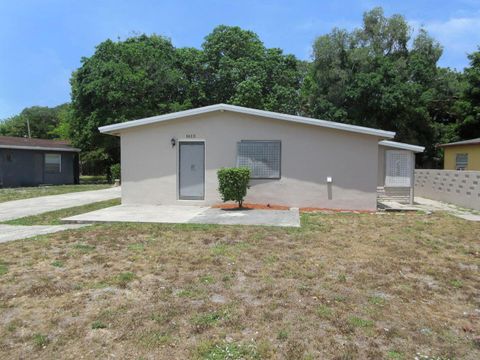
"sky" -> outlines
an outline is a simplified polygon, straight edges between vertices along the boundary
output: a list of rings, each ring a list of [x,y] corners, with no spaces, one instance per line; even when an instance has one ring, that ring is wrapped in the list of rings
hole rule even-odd
[[[310,59],[312,44],[316,37],[328,33],[335,27],[351,30],[361,25],[363,13],[377,6],[383,7],[386,15],[399,14],[404,15],[414,32],[423,26],[445,49],[438,64],[460,70],[468,65],[467,54],[477,50],[480,43],[480,0],[405,0],[401,1],[337,0],[324,1],[318,0],[179,0],[175,1],[143,0],[0,0],[0,120],[16,114],[24,108],[33,105],[54,106],[70,101],[70,89],[69,80],[71,73],[81,65],[81,58],[91,56],[97,44],[107,39],[124,39],[129,36],[141,33],[162,35],[170,38],[176,47],[200,47],[204,37],[220,24],[239,26],[256,32],[267,47],[278,47],[303,59]]]

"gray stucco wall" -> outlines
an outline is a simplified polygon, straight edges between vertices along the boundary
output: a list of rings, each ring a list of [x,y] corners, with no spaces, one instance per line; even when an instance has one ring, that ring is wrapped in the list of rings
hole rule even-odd
[[[450,203],[463,207],[480,210],[480,171],[466,171],[446,170],[418,169],[415,172],[415,195],[418,196]]]
[[[217,168],[236,166],[237,141],[246,140],[282,140],[281,179],[273,180],[252,180],[246,202],[267,203],[303,207],[375,210],[378,160],[378,137],[248,115],[235,114],[226,111],[207,114],[128,129],[121,132],[122,201],[127,204],[212,204],[221,202],[217,189]],[[206,163],[205,184],[205,201],[178,200],[178,140],[205,140]],[[177,139],[177,146],[171,147],[171,138]],[[329,176],[333,178],[333,184],[326,184]]]
[[[65,184],[71,184],[75,183],[75,169],[74,162],[78,161],[76,153],[71,152],[46,151],[11,149],[0,149],[0,186],[7,187],[11,187],[34,186],[42,184],[50,184],[54,185]],[[45,158],[45,153],[62,154],[62,160],[61,173],[53,174],[46,173],[44,164]],[[7,159],[7,154],[9,154],[10,160]]]

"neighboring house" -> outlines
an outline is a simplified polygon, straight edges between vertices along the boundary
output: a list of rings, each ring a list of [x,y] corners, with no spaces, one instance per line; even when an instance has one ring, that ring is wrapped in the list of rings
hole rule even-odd
[[[50,184],[54,185],[63,184],[77,184],[79,181],[79,158],[78,154],[80,150],[72,147],[67,142],[62,141],[16,137],[0,136],[0,187],[11,187],[34,186],[42,184]]]
[[[345,209],[375,210],[377,205],[377,186],[379,166],[379,141],[393,138],[395,133],[381,130],[230,105],[219,104],[201,108],[105,126],[98,129],[103,133],[121,136],[122,200],[126,204],[190,204],[209,205],[221,202],[218,191],[217,170],[223,167],[245,166],[251,168],[252,176],[246,201],[254,203],[273,204],[302,207]]]
[[[480,171],[480,138],[438,145],[438,147],[444,148],[444,170],[475,170]]]

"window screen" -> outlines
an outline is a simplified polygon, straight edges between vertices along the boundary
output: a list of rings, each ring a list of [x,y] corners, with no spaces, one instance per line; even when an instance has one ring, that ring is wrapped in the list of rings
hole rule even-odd
[[[456,170],[466,170],[468,165],[468,154],[466,153],[457,153],[456,156]]]
[[[271,178],[276,179],[280,178],[281,156],[281,141],[249,141],[245,140],[238,143],[237,158],[237,167],[248,167],[251,171],[251,179]]]
[[[45,154],[45,172],[50,173],[60,173],[61,171],[61,154]]]

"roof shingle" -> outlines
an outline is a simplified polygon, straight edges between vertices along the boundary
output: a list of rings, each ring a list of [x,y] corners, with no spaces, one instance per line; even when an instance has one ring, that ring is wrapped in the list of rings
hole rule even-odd
[[[78,151],[80,150],[71,146],[68,141],[58,140],[41,139],[29,138],[6,136],[0,136],[0,148],[4,148],[35,149],[35,148],[42,149],[53,149],[67,151]]]

